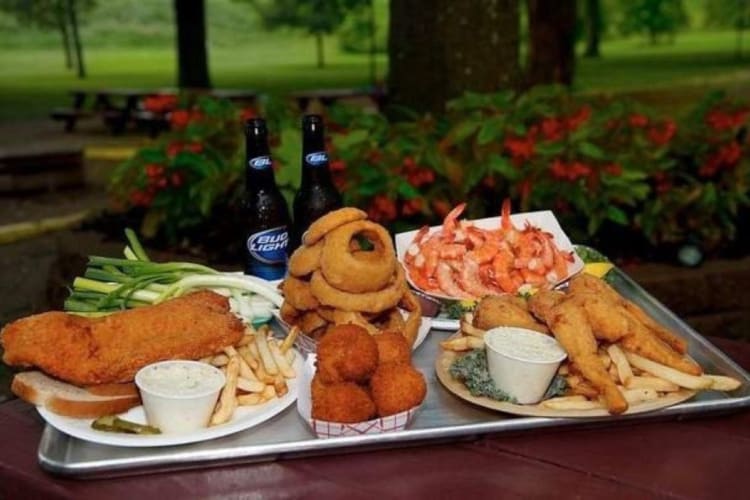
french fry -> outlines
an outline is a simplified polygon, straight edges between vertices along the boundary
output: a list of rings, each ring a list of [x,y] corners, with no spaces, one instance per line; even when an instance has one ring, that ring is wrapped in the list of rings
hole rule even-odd
[[[292,326],[287,335],[284,339],[280,346],[280,349],[282,353],[286,354],[290,349],[294,343],[298,335],[300,330],[297,326]]]
[[[612,364],[611,364],[607,371],[611,379],[616,383],[619,381],[619,375],[617,371],[616,365]]]
[[[237,356],[239,360],[240,364],[240,376],[246,379],[253,381],[260,381],[246,361],[238,352],[235,348],[230,346],[224,349],[226,355],[230,356]]]
[[[276,396],[281,397],[285,395],[288,391],[288,387],[285,378],[280,374],[278,374],[275,379],[273,386]]]
[[[237,384],[237,388],[243,391],[251,393],[261,393],[265,388],[265,384],[256,379],[254,380],[249,379],[239,376]]]
[[[630,405],[638,403],[657,399],[659,396],[656,390],[652,389],[645,388],[637,389],[627,389],[621,386],[618,386],[623,396]]]
[[[485,330],[480,329],[473,326],[472,321],[465,316],[460,322],[460,328],[461,332],[467,335],[483,339],[485,334]]]
[[[667,380],[655,377],[639,376],[633,376],[623,385],[628,389],[651,389],[660,392],[676,392],[680,390],[680,386]]]
[[[484,348],[484,340],[471,336],[464,336],[440,342],[440,344],[443,349],[454,351],[465,351]]]
[[[210,425],[217,425],[222,424],[230,420],[236,408],[237,404],[235,395],[237,388],[237,384],[239,372],[239,358],[233,355],[228,362],[226,370],[226,382],[221,392],[217,406],[210,420]]]
[[[583,400],[579,399],[570,400],[565,397],[553,398],[543,401],[540,405],[546,408],[556,410],[580,410],[603,409],[604,405],[597,400],[593,401],[584,399]]]
[[[293,365],[296,358],[296,354],[295,351],[290,349],[284,355],[286,359],[290,366],[292,366]]]
[[[258,370],[258,360],[252,355],[251,350],[251,346],[255,346],[254,342],[246,346],[243,346],[238,349],[238,353],[253,370]]]
[[[596,389],[587,382],[582,379],[579,375],[570,375],[566,378],[569,388],[570,392],[574,395],[579,395],[584,396],[588,398],[594,398],[598,397],[599,393]]]
[[[669,381],[682,387],[695,390],[709,389],[713,384],[713,380],[705,376],[697,376],[686,374],[672,368],[653,361],[626,350],[625,355],[627,359],[631,364],[652,375]]]
[[[264,403],[269,400],[263,396],[263,393],[251,393],[238,396],[236,397],[238,406],[253,406],[258,405]]]
[[[229,361],[229,357],[227,355],[223,354],[218,354],[220,355],[213,356],[210,362],[210,364],[211,364],[218,367],[226,366],[227,365]]]
[[[249,334],[247,332],[237,344],[236,347],[242,347],[254,342],[254,334]]]
[[[270,352],[279,371],[284,378],[295,378],[296,374],[294,370],[287,361],[285,357],[282,353],[279,347],[275,341],[268,341],[268,348]]]
[[[257,376],[259,380],[267,384],[273,384],[274,381],[274,377],[267,373],[262,362],[260,361],[260,357],[257,349],[257,345],[254,343],[247,346],[247,351],[255,360],[255,365],[254,369]]]
[[[704,377],[709,379],[712,381],[711,390],[722,391],[731,391],[735,390],[741,386],[741,382],[738,380],[731,377],[716,375],[704,375]]]
[[[598,352],[598,355],[602,364],[605,368],[605,369],[609,369],[612,363],[612,361],[609,355],[606,351],[606,350],[600,348]]]
[[[634,376],[630,365],[624,353],[618,346],[613,344],[608,347],[607,351],[616,368],[619,380],[622,384],[627,386],[628,380]]]
[[[562,363],[564,364],[561,364],[558,370],[558,374],[563,376],[568,374],[569,372],[569,365],[566,363]]]
[[[261,393],[263,397],[267,400],[274,399],[277,395],[274,385],[266,385],[266,386],[263,392]]]
[[[265,330],[260,330],[255,336],[255,342],[261,362],[265,370],[269,375],[274,376],[278,373],[278,368],[268,347],[268,343]]]
[[[210,364],[212,359],[213,359],[213,356],[208,356],[206,357],[200,358],[199,361],[200,362],[208,364]]]

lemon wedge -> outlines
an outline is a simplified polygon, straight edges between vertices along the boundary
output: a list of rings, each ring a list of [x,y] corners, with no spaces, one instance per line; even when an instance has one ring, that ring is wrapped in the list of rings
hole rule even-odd
[[[594,276],[600,278],[604,277],[614,266],[612,263],[606,262],[598,262],[596,263],[589,263],[585,264],[583,268],[583,272]]]

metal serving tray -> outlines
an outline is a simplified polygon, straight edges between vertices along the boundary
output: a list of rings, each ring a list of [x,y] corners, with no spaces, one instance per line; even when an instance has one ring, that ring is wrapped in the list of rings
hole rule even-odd
[[[122,448],[95,444],[67,436],[48,425],[44,430],[38,452],[39,462],[43,469],[55,474],[85,478],[121,476],[161,471],[276,460],[282,458],[360,451],[367,448],[385,448],[412,445],[422,442],[473,437],[482,434],[576,425],[587,425],[649,419],[664,419],[727,412],[750,406],[750,375],[650,295],[620,270],[614,268],[611,283],[618,291],[638,304],[649,314],[687,339],[690,353],[709,373],[724,374],[740,379],[744,385],[731,394],[710,391],[701,393],[687,402],[653,412],[628,416],[595,418],[591,419],[519,417],[488,410],[464,402],[444,389],[435,376],[434,361],[438,353],[438,343],[451,333],[433,331],[415,353],[413,361],[427,378],[428,396],[410,429],[401,432],[326,439],[317,439],[299,416],[295,405],[260,426],[222,438],[195,444],[157,448]]]

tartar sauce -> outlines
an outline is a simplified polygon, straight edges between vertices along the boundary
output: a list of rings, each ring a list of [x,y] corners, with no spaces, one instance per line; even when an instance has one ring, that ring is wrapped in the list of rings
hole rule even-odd
[[[198,363],[159,363],[149,367],[139,375],[139,383],[145,389],[154,393],[174,397],[191,397],[214,391],[224,383],[221,373],[211,366]]]
[[[484,341],[491,349],[510,357],[529,362],[556,362],[564,358],[566,354],[555,339],[545,334],[515,329],[499,329],[488,332],[485,336]]]

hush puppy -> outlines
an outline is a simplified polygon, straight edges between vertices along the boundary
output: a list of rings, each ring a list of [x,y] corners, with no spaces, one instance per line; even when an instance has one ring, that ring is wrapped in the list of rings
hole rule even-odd
[[[411,349],[409,344],[405,337],[400,332],[392,330],[387,330],[373,337],[377,344],[379,355],[379,361],[381,364],[386,363],[410,363],[411,357]]]
[[[377,344],[370,334],[362,327],[351,324],[332,326],[319,342],[317,348],[317,372],[320,376],[322,382],[329,384],[339,382],[358,382],[365,383],[377,368],[379,359]]]
[[[379,365],[370,381],[370,386],[373,400],[377,408],[378,416],[384,417],[405,411],[421,403],[426,395],[426,383],[423,375],[409,364],[399,363],[388,363]]]
[[[330,384],[324,384],[314,379],[312,396],[312,417],[319,420],[343,423],[355,423],[370,420],[376,413],[375,405],[366,390],[353,382],[342,382]]]

